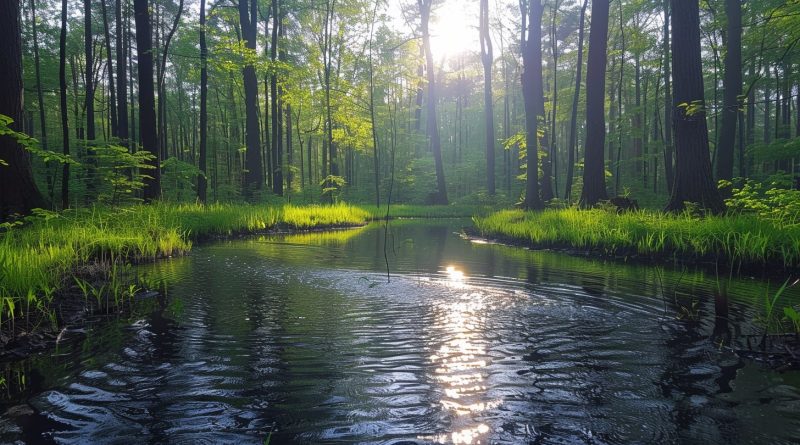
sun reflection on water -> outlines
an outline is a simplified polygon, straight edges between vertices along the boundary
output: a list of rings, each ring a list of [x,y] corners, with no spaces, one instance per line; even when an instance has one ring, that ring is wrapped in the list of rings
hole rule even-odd
[[[483,413],[501,405],[499,400],[486,400],[486,369],[489,364],[486,343],[482,337],[488,309],[487,295],[479,290],[468,285],[466,274],[454,266],[445,268],[447,279],[445,284],[450,288],[465,291],[459,295],[454,295],[447,301],[437,306],[436,326],[441,332],[441,340],[429,358],[434,365],[433,378],[440,386],[443,392],[440,402],[442,409],[452,414],[452,432],[424,438],[439,443],[466,444],[483,444],[488,443],[489,426],[479,420]]]

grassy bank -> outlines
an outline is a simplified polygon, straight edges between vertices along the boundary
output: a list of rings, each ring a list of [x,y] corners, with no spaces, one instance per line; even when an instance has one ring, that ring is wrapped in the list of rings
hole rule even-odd
[[[301,230],[320,228],[363,225],[370,219],[370,213],[359,208],[343,204],[332,206],[290,206],[210,205],[211,206],[156,204],[112,209],[99,208],[44,214],[31,219],[22,226],[9,228],[0,235],[0,332],[20,316],[28,316],[32,312],[47,314],[51,319],[50,306],[59,289],[75,284],[74,276],[82,267],[99,262],[113,264],[136,261],[146,261],[187,252],[191,247],[192,241],[208,237],[250,233],[282,228]],[[86,294],[90,289],[82,288]]]
[[[751,215],[710,216],[700,218],[684,214],[676,215],[650,211],[631,212],[620,214],[602,209],[580,210],[570,208],[537,212],[514,210],[501,211],[488,216],[474,218],[477,229],[482,236],[542,248],[564,248],[593,251],[606,255],[640,256],[654,258],[677,258],[687,261],[718,261],[729,265],[750,267],[769,266],[795,270],[800,268],[800,225],[785,224]]]

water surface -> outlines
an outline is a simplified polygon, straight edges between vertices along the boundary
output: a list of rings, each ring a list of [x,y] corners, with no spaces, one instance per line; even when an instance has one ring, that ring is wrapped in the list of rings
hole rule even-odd
[[[14,381],[3,400],[0,441],[30,443],[265,443],[367,443],[371,444],[608,443],[797,443],[800,439],[800,375],[795,372],[778,373],[740,358],[727,347],[730,338],[759,329],[751,323],[765,295],[777,285],[750,279],[728,279],[697,271],[622,264],[466,241],[454,233],[468,221],[400,221],[393,223],[384,256],[384,229],[378,225],[356,230],[220,242],[196,247],[190,256],[142,267],[141,272],[168,282],[168,305],[94,329],[84,340],[63,347],[54,354],[5,365],[6,379]],[[387,282],[385,257],[390,261],[391,280]],[[787,302],[798,300],[791,290]]]

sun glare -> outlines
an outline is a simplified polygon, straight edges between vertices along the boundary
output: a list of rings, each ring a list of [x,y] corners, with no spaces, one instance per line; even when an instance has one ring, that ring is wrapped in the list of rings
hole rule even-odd
[[[431,48],[435,60],[452,59],[464,52],[479,51],[478,40],[478,17],[477,2],[468,2],[449,0],[434,11],[431,21]]]

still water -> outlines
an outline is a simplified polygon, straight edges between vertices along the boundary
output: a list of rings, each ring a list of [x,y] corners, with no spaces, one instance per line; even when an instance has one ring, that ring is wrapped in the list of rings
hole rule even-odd
[[[630,443],[775,444],[800,442],[800,373],[779,373],[739,357],[726,346],[743,334],[759,332],[751,321],[761,310],[765,293],[774,292],[777,284],[687,270],[605,262],[553,253],[469,242],[455,233],[469,221],[399,221],[392,223],[384,256],[384,229],[379,224],[355,230],[226,241],[196,247],[190,256],[141,267],[141,273],[168,283],[168,302],[132,318],[106,323],[52,354],[4,365],[6,378],[17,383],[1,399],[0,442],[39,443],[218,443],[517,444]],[[798,302],[794,289],[785,302]],[[392,275],[387,283],[385,259]]]

